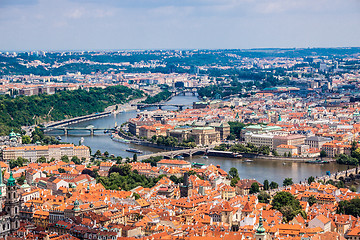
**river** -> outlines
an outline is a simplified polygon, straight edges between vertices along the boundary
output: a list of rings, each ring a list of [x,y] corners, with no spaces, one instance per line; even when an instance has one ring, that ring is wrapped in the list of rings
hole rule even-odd
[[[333,172],[345,170],[347,166],[334,163],[316,165],[296,162],[291,163],[287,162],[272,160],[256,159],[252,162],[244,162],[240,159],[235,159],[215,157],[210,157],[206,160],[200,156],[195,156],[190,160],[207,164],[220,165],[225,171],[229,171],[231,167],[236,167],[241,178],[255,179],[262,183],[266,179],[282,184],[283,179],[289,177],[293,178],[294,182],[298,182],[303,181],[310,176],[318,176],[325,175],[327,171]],[[78,144],[81,138],[84,138],[84,145],[89,146],[93,152],[99,150],[103,152],[107,151],[116,156],[128,157],[132,158],[133,154],[125,151],[128,148],[136,148],[142,150],[144,154],[158,152],[162,150],[154,148],[116,142],[111,140],[108,134],[97,134],[93,136],[85,135],[83,131],[78,133],[71,131],[75,135],[62,136],[62,141]],[[106,117],[72,125],[71,127],[86,127],[90,125],[100,128],[109,128],[114,127],[116,122],[119,125],[127,120],[136,116],[137,111],[129,111]],[[192,105],[192,101],[197,101],[197,96],[174,96],[167,104],[181,104]],[[176,110],[176,107],[163,107],[164,110]],[[58,135],[59,133],[53,132],[52,135]],[[147,108],[151,110],[156,108]]]

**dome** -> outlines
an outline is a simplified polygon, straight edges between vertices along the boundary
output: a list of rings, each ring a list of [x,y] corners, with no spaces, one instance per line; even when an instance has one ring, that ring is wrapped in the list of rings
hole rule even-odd
[[[7,186],[15,186],[16,184],[16,180],[14,179],[12,171],[10,172],[10,176],[7,182]]]
[[[259,225],[256,231],[256,234],[264,234],[266,230],[265,229],[263,226],[263,219],[260,215],[259,221]]]

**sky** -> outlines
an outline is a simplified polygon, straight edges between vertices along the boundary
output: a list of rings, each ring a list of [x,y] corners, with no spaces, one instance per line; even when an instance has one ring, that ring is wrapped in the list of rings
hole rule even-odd
[[[263,48],[322,47],[360,47],[360,0],[0,0],[0,51],[59,50],[112,50],[135,49],[231,49]]]

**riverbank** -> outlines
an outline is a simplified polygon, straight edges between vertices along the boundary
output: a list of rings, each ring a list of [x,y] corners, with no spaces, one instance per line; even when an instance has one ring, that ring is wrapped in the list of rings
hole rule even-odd
[[[243,157],[244,158],[254,158],[258,159],[275,160],[281,161],[296,162],[300,162],[313,161],[317,159],[319,159],[319,157],[308,158],[304,157],[289,157],[275,156],[263,155],[252,153],[240,153]],[[330,162],[336,162],[336,159],[332,158],[322,158],[322,160]]]

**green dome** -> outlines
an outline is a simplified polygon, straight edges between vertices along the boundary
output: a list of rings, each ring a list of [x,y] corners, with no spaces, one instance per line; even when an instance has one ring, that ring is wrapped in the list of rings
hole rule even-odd
[[[14,133],[13,128],[9,135],[10,139],[12,137],[16,137],[16,133]]]
[[[12,171],[10,172],[10,176],[7,182],[7,186],[15,186],[16,184],[16,180],[14,179]]]
[[[266,230],[265,229],[263,226],[263,219],[260,215],[259,221],[259,225],[256,231],[256,234],[264,234]]]

